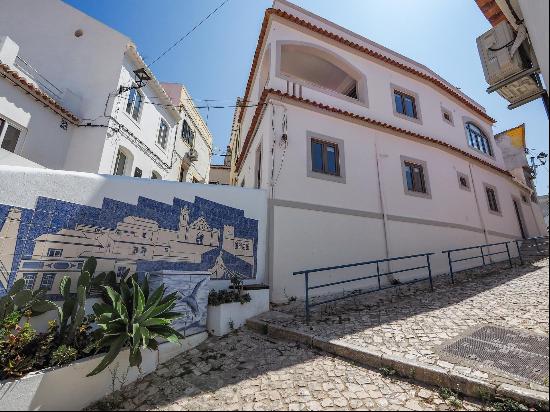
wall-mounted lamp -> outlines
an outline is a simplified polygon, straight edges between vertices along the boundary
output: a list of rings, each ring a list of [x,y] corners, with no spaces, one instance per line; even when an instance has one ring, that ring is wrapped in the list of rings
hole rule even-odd
[[[128,87],[124,86],[120,86],[118,94],[121,94],[133,89],[139,89],[147,85],[147,81],[151,80],[151,77],[144,68],[140,68],[133,71],[135,78],[135,85]]]

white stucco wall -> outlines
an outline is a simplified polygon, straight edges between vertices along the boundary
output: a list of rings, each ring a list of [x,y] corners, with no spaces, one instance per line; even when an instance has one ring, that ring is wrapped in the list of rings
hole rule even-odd
[[[528,0],[518,0],[529,35],[529,37],[536,55],[546,87],[548,88],[550,84],[549,71],[549,2],[542,0],[538,1]]]

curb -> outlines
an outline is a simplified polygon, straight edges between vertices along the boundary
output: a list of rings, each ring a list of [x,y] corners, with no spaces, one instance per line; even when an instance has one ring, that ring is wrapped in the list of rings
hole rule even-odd
[[[527,405],[527,406],[542,407],[547,411],[549,406],[549,393],[507,384],[497,385],[448,371],[438,366],[424,364],[398,356],[385,354],[344,342],[335,342],[318,338],[310,334],[272,324],[255,318],[246,321],[246,326],[253,331],[275,338],[288,341],[294,341],[336,356],[367,366],[378,369],[384,367],[393,369],[400,376],[426,384],[447,388],[469,397],[480,399],[485,399],[489,396],[499,396],[509,398]]]

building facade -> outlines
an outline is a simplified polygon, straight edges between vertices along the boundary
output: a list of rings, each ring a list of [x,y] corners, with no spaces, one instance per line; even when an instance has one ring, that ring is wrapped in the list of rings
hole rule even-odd
[[[304,293],[304,279],[292,273],[304,269],[358,262],[503,241],[542,234],[544,228],[539,208],[534,203],[521,201],[524,197],[530,199],[532,191],[525,179],[510,172],[492,132],[493,120],[481,106],[426,67],[283,0],[277,0],[265,15],[243,101],[248,104],[236,109],[231,144],[234,160],[232,174],[236,185],[267,190],[269,194],[268,269],[273,302],[279,302]],[[440,252],[433,260],[434,273],[446,273],[446,259]],[[361,287],[367,283],[333,286],[331,293]],[[341,280],[358,274],[341,271],[324,278]]]
[[[0,141],[3,148],[48,168],[161,179],[207,182],[211,153],[211,135],[186,92],[185,104],[175,104],[147,66],[130,39],[59,0],[44,2],[6,0],[3,4],[0,19]],[[183,141],[182,129],[185,125],[200,137],[200,144],[193,146]]]

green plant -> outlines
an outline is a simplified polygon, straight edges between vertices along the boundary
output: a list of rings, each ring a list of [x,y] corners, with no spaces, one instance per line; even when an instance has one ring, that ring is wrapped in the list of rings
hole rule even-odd
[[[440,388],[438,392],[439,392],[440,397],[444,400],[446,400],[455,397],[456,399],[457,395],[455,392],[448,388]]]
[[[163,284],[150,295],[147,277],[141,286],[135,279],[131,277],[131,288],[124,282],[120,282],[120,294],[109,286],[104,286],[109,298],[108,302],[94,304],[93,309],[97,320],[99,340],[95,345],[96,349],[108,348],[108,352],[100,363],[88,376],[94,375],[102,371],[113,362],[124,346],[130,346],[129,366],[140,366],[142,361],[141,349],[150,349],[154,350],[158,348],[157,336],[172,342],[184,337],[170,326],[173,320],[180,318],[180,314],[172,311],[177,300],[175,292],[165,296],[165,288]]]
[[[25,283],[23,279],[18,279],[12,286],[5,296],[0,298],[0,323],[3,323],[5,318],[11,315],[15,312],[22,314],[26,313],[28,317],[35,316],[57,309],[57,305],[45,298],[46,290],[42,289],[32,291],[25,289]]]
[[[53,366],[60,366],[71,363],[77,359],[78,355],[78,350],[72,347],[64,345],[60,345],[52,354],[50,364]]]
[[[397,371],[392,368],[381,367],[378,371],[381,374],[385,377],[392,377],[392,376],[396,375]]]
[[[491,402],[491,408],[496,411],[529,411],[528,407],[514,400],[506,398],[497,398]]]
[[[87,340],[83,335],[88,331],[89,325],[93,319],[86,317],[85,307],[87,296],[90,290],[92,277],[97,265],[95,257],[91,257],[86,260],[84,264],[77,282],[76,294],[71,293],[71,278],[65,276],[60,283],[60,293],[63,297],[64,301],[62,306],[58,307],[59,319],[60,323],[58,344],[73,347],[83,350],[87,344],[80,341]]]

